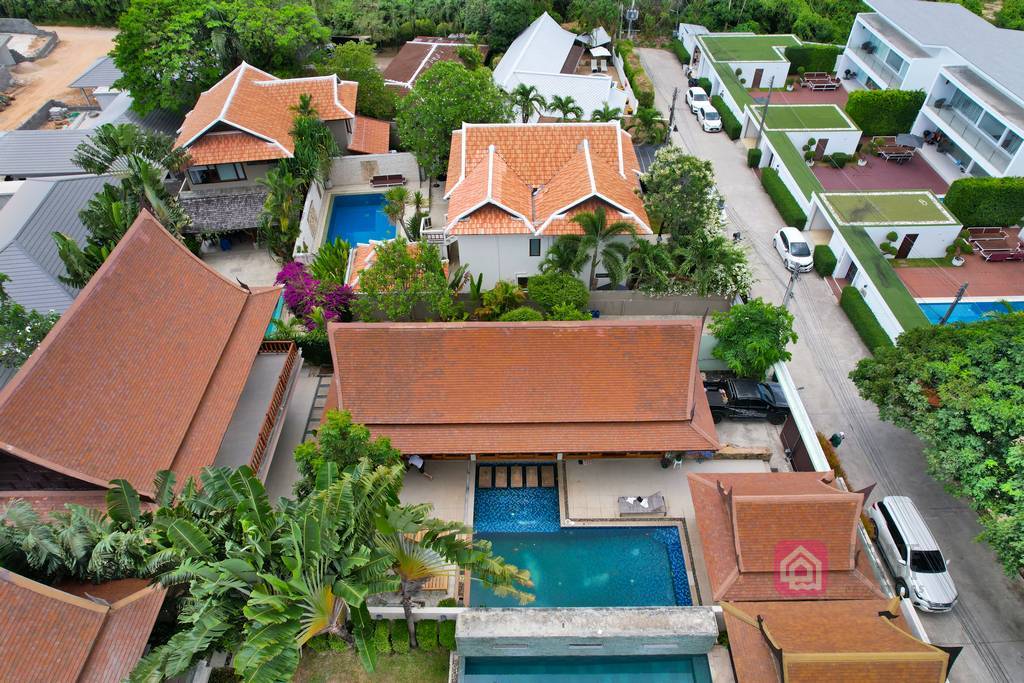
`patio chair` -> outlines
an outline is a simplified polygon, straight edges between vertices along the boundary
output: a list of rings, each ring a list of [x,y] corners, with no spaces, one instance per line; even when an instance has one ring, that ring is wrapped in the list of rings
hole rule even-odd
[[[1013,249],[1008,246],[1004,242],[1002,247],[988,246],[979,246],[978,251],[984,260],[988,262],[996,262],[1012,260],[1020,260],[1013,257],[1015,253],[1023,253],[1020,248]]]
[[[629,502],[631,497],[622,496],[618,497],[619,517],[638,516],[667,516],[667,509],[665,499],[660,491],[643,498],[642,502],[637,498],[633,498],[633,502]]]
[[[372,177],[370,182],[371,186],[376,188],[383,187],[391,187],[405,185],[407,181],[404,175],[396,174],[390,175],[377,175]]]

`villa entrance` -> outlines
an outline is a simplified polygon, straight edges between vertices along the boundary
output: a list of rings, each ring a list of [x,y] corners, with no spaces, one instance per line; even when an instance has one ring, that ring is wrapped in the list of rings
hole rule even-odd
[[[915,243],[919,236],[918,234],[906,234],[904,237],[897,251],[896,258],[906,258],[912,250]]]

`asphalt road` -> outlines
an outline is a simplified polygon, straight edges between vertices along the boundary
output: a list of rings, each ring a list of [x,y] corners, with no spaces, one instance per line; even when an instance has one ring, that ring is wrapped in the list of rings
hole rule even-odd
[[[842,430],[849,436],[838,453],[854,487],[859,488],[876,482],[872,503],[879,496],[897,494],[912,497],[941,545],[960,595],[958,606],[949,614],[919,614],[931,639],[935,644],[964,646],[949,678],[958,683],[1024,681],[1024,583],[1006,577],[988,546],[974,540],[981,530],[976,517],[964,501],[951,496],[926,473],[921,443],[914,435],[880,420],[874,405],[861,399],[848,375],[859,359],[869,355],[823,280],[813,273],[800,277],[789,309],[795,313],[798,339],[789,367],[816,428],[826,434]],[[638,49],[641,60],[656,88],[656,105],[667,118],[674,88],[679,87],[673,143],[694,155],[713,162],[720,191],[726,199],[730,232],[740,230],[756,279],[753,294],[780,304],[790,277],[770,243],[771,237],[784,224],[752,171],[746,167],[746,147],[722,134],[705,134],[685,105],[686,78],[675,56],[666,50]]]

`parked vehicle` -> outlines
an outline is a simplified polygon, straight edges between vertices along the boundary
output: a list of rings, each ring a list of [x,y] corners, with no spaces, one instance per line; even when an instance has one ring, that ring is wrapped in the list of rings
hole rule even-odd
[[[690,109],[692,114],[696,114],[698,109],[705,103],[710,104],[707,93],[700,87],[691,87],[687,90],[686,97],[686,102]]]
[[[738,419],[767,420],[772,424],[783,424],[789,413],[788,403],[779,384],[751,380],[730,378],[723,380],[708,380],[703,383],[714,421],[718,424],[723,418]]]
[[[720,115],[714,107],[709,102],[698,108],[696,113],[698,121],[705,132],[720,132],[722,129],[722,120]]]
[[[876,528],[878,545],[880,552],[894,579],[897,595],[908,597],[915,606],[926,612],[945,612],[952,609],[959,597],[953,581],[947,570],[948,561],[944,558],[935,539],[911,499],[904,496],[887,496],[870,507],[868,513]]]
[[[788,271],[809,272],[813,267],[813,256],[809,245],[797,228],[789,227],[783,227],[772,237],[772,244],[779,254]]]

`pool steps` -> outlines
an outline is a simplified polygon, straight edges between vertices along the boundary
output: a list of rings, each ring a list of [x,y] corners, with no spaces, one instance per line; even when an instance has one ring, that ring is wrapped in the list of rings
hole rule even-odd
[[[553,464],[537,465],[514,465],[478,465],[477,470],[477,486],[482,489],[499,488],[555,488],[555,468]]]

